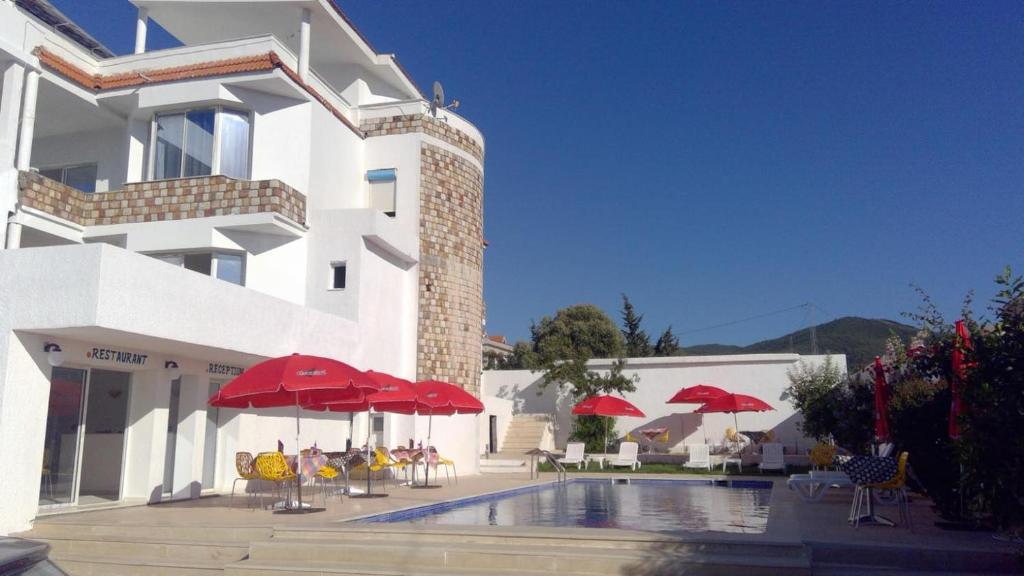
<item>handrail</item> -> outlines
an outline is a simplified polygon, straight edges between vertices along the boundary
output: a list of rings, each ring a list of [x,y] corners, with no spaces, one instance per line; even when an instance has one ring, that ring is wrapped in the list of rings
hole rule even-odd
[[[565,468],[558,460],[555,456],[548,451],[543,451],[544,455],[547,460],[555,469],[558,475],[558,482],[563,483],[567,482],[567,472]]]

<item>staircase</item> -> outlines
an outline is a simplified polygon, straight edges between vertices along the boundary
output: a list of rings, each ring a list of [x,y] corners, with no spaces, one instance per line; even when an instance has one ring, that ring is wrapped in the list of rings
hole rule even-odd
[[[123,575],[158,576],[223,576],[225,566],[247,557],[252,542],[270,538],[274,531],[269,527],[224,526],[144,525],[116,523],[106,524],[38,519],[31,531],[17,536],[50,543],[51,549],[50,556],[65,570],[74,576],[119,576]]]
[[[549,424],[550,416],[542,414],[521,414],[514,416],[507,430],[500,450],[501,454],[521,455],[532,449],[540,448],[545,431]]]

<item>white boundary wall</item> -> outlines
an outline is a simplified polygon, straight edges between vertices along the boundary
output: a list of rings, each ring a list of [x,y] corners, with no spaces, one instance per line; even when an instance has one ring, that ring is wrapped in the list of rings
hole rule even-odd
[[[814,443],[799,432],[800,415],[793,408],[784,393],[789,384],[787,373],[801,362],[810,365],[821,365],[827,356],[803,356],[796,354],[759,354],[628,359],[625,375],[638,377],[637,390],[623,396],[647,414],[645,418],[617,418],[615,436],[620,438],[644,428],[669,427],[671,452],[682,452],[686,443],[704,443],[704,430],[710,444],[720,443],[726,427],[733,426],[733,416],[729,414],[694,414],[699,405],[665,403],[681,388],[702,384],[717,386],[730,392],[752,395],[770,404],[776,410],[760,413],[741,413],[737,415],[740,431],[772,431],[788,452],[802,453]],[[499,422],[499,448],[503,438],[501,422],[507,422],[514,414],[546,414],[554,416],[556,449],[563,450],[572,430],[572,399],[569,394],[553,385],[542,390],[542,373],[525,370],[485,371],[482,380],[482,395],[486,408],[482,422],[487,423],[487,415],[497,415]],[[610,360],[594,360],[589,363],[592,371],[607,372],[611,365]],[[846,355],[832,355],[833,362],[846,373]],[[484,424],[481,431],[482,442],[486,443],[487,428]]]

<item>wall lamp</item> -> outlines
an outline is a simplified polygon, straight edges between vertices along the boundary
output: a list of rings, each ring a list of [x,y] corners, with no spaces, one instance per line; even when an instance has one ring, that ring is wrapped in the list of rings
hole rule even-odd
[[[176,380],[181,376],[181,373],[178,365],[174,360],[169,360],[165,362],[165,368],[171,381]]]
[[[44,350],[47,354],[47,362],[52,367],[59,367],[65,362],[64,354],[60,346],[55,343],[45,343]]]

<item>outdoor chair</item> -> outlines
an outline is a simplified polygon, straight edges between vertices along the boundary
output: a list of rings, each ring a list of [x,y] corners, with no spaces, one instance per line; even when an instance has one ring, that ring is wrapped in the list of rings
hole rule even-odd
[[[784,459],[783,445],[778,443],[767,443],[761,445],[762,453],[762,459],[759,465],[759,471],[770,470],[782,470],[784,474],[786,470],[786,465]]]
[[[909,453],[904,451],[900,453],[897,463],[897,472],[893,478],[885,482],[870,484],[858,484],[855,489],[853,510],[851,516],[854,522],[855,528],[859,528],[862,507],[872,495],[867,489],[878,490],[890,490],[894,492],[899,515],[899,523],[906,525],[908,529],[912,531],[909,503],[906,489],[907,467]]]
[[[437,458],[435,466],[435,473],[438,466],[444,466],[446,473],[447,484],[451,484],[451,477],[449,474],[449,468],[451,469],[451,473],[455,476],[455,482],[458,484],[457,474],[455,470],[455,464],[453,460],[444,457],[437,453]]]
[[[233,500],[236,487],[238,481],[246,481],[246,487],[248,487],[248,481],[256,480],[258,483],[260,476],[255,467],[254,463],[255,459],[251,453],[247,452],[237,452],[235,460],[236,470],[238,477],[233,481],[231,493],[229,499],[229,506],[233,506]],[[255,493],[249,496],[255,503]],[[260,495],[262,505],[262,491]]]
[[[806,502],[820,501],[827,491],[832,488],[845,488],[855,486],[848,475],[840,471],[813,470],[808,474],[792,474],[787,481],[787,487],[795,491],[802,500]]]
[[[705,444],[687,444],[686,448],[689,458],[687,462],[683,464],[684,468],[711,470],[710,447]]]
[[[573,464],[577,465],[578,469],[586,469],[589,463],[586,458],[585,451],[585,444],[581,442],[567,443],[565,457],[556,460],[563,465]]]
[[[296,480],[297,476],[291,470],[283,453],[274,451],[275,452],[260,452],[254,460],[254,467],[261,481],[271,482],[275,488],[275,495],[279,494],[281,486],[285,488],[286,498],[290,497],[291,484]],[[261,491],[260,498],[261,509],[263,506],[263,496]]]
[[[325,506],[329,495],[328,484],[332,487],[336,489],[339,474],[338,470],[328,465],[321,466],[313,478],[313,484],[314,488],[319,485],[323,501]],[[337,495],[337,489],[333,492]]]
[[[638,458],[639,444],[635,442],[621,442],[618,454],[609,459],[608,464],[613,467],[622,466],[628,466],[634,471],[639,470],[641,464]]]
[[[831,444],[818,443],[810,450],[809,458],[813,470],[826,470],[831,467],[834,463],[837,452],[837,448]]]

